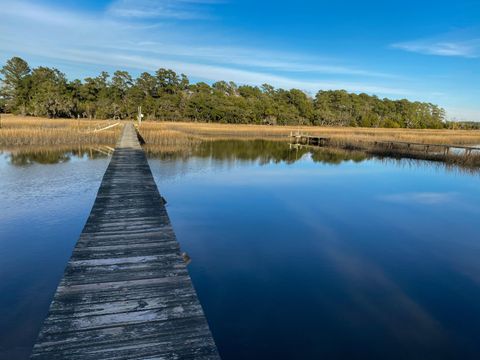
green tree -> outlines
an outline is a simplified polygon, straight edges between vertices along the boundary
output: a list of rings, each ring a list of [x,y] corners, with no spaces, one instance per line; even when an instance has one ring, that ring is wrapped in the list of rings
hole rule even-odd
[[[29,78],[31,70],[27,62],[18,57],[13,57],[7,61],[7,63],[0,69],[0,73],[2,76],[2,86],[0,94],[4,100],[6,110],[14,112],[18,112],[25,116],[28,99],[30,82]]]
[[[181,90],[181,80],[179,76],[172,70],[162,68],[156,71],[156,75],[157,83],[160,90],[165,93],[173,94]]]
[[[73,107],[71,100],[67,94],[67,82],[64,74],[58,70],[45,67],[40,67],[33,70],[31,76],[31,94],[28,106],[30,114],[37,116],[46,116],[51,118],[62,117],[70,117],[72,114],[71,110]]]
[[[128,101],[127,96],[131,87],[133,86],[133,80],[131,76],[128,72],[124,71],[116,71],[112,78],[110,87],[109,96],[112,102],[111,104],[112,108],[111,110],[114,118],[117,119],[121,119],[129,117],[130,113],[127,105]]]
[[[98,77],[68,82],[60,70],[43,67],[31,69],[23,59],[13,57],[1,69],[0,110],[31,115],[58,117],[114,118],[118,119],[133,118],[137,112],[137,107],[141,106],[148,119],[201,121],[208,122],[294,125],[300,124],[311,125],[424,128],[441,128],[446,126],[445,111],[438,106],[430,103],[383,99],[363,93],[356,94],[341,90],[319,91],[313,99],[300,89],[283,90],[264,83],[261,87],[245,85],[239,86],[233,82],[219,81],[211,85],[201,82],[192,85],[185,74],[178,75],[174,70],[161,68],[153,74],[145,72],[135,79],[126,71],[116,71],[111,79],[108,73],[102,72]]]

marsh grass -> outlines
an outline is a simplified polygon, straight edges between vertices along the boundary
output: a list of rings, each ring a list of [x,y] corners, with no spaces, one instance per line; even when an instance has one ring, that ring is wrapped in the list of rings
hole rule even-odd
[[[102,128],[114,123],[113,121],[58,119],[51,119],[24,117],[7,115],[2,115],[2,126],[0,129],[0,147],[35,146],[92,145],[115,145],[119,137],[122,126],[117,126],[113,128],[98,132],[93,132],[94,129]]]
[[[480,144],[480,130],[458,130],[402,129],[368,128],[336,127],[308,127],[255,125],[219,124],[180,122],[143,122],[140,129],[148,144],[148,138],[154,141],[163,133],[178,137],[183,136],[202,139],[228,139],[237,138],[283,140],[287,141],[289,134],[298,132],[313,135],[328,137],[334,140],[353,143],[358,142],[392,141],[400,141],[424,143],[432,143],[456,145],[465,145]]]
[[[395,158],[404,158],[420,160],[425,160],[437,162],[442,162],[446,164],[455,165],[465,168],[478,169],[480,168],[480,151],[478,151],[468,154],[464,152],[456,153],[447,153],[440,151],[425,152],[420,150],[416,150],[401,148],[388,148],[380,146],[368,148],[365,151],[369,154],[377,156]]]
[[[363,151],[371,155],[389,157],[397,157],[437,161],[469,167],[480,167],[480,154],[475,152],[467,156],[456,153],[445,154],[440,151],[426,153],[414,147],[409,149],[384,146],[374,142],[389,141],[399,141],[425,144],[480,145],[480,130],[434,130],[400,129],[347,128],[329,127],[307,127],[197,123],[187,122],[146,122],[140,124],[139,131],[146,143],[145,148],[147,152],[158,153],[160,146],[163,153],[180,154],[187,156],[189,148],[196,148],[205,141],[230,140],[269,140],[289,142],[289,134],[298,132],[330,138],[329,146],[345,150]],[[2,115],[2,127],[0,131],[0,147],[29,147],[62,147],[104,145],[114,146],[120,136],[122,125],[99,132],[92,131],[104,127],[116,122],[101,120],[50,119]]]
[[[424,146],[413,146],[408,149],[401,145],[393,146],[377,142],[390,142],[394,141],[424,144],[439,144],[463,146],[480,145],[480,130],[441,130],[354,128],[322,127],[295,127],[247,125],[163,122],[143,122],[139,130],[148,145],[162,145],[182,151],[182,147],[196,145],[200,141],[227,140],[265,140],[290,141],[289,135],[297,132],[329,138],[328,147],[352,151],[364,152],[371,155],[383,157],[403,158],[427,160],[459,165],[463,167],[480,167],[480,152],[475,152],[469,155],[451,152],[446,154],[439,147],[436,151],[434,146],[428,153],[423,150]],[[151,149],[152,152],[159,151]]]

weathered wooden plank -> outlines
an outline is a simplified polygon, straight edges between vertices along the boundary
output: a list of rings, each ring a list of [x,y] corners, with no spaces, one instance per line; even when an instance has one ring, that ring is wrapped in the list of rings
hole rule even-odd
[[[93,207],[52,302],[50,310],[33,350],[31,359],[220,359],[200,304],[181,256],[180,249],[161,197],[156,186],[144,153],[139,144],[133,127],[130,123],[125,128],[102,181]]]
[[[172,282],[164,283],[151,283],[135,286],[130,285],[129,289],[135,289],[135,291],[126,292],[124,288],[115,289],[111,289],[104,291],[96,289],[89,291],[85,290],[80,293],[63,293],[59,295],[51,305],[51,312],[60,311],[74,311],[77,309],[70,306],[71,301],[75,300],[77,306],[93,306],[97,304],[101,304],[111,302],[131,301],[144,302],[148,303],[147,299],[154,297],[158,297],[158,299],[170,299],[170,297],[182,297],[191,294],[195,294],[194,290],[190,287],[186,286],[189,280],[187,277],[175,277]]]
[[[108,328],[89,330],[77,333],[72,337],[70,333],[61,334],[62,338],[54,341],[46,341],[43,345],[43,349],[55,355],[51,359],[62,359],[67,353],[69,359],[103,359],[118,358],[118,352],[122,352],[122,359],[142,359],[154,356],[161,359],[203,359],[205,355],[211,356],[204,358],[209,359],[217,353],[213,342],[206,343],[198,333],[191,331],[191,326],[202,320],[200,318],[179,319],[175,321],[168,321],[160,323],[150,323],[146,326],[136,324],[123,327]],[[90,346],[90,338],[96,338],[94,346]],[[208,332],[199,334],[208,337]]]

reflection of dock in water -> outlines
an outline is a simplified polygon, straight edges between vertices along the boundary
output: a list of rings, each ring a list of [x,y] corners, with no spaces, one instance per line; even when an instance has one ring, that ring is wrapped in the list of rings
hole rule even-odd
[[[115,149],[109,146],[90,146],[91,150],[95,151],[104,155],[108,156],[108,157],[112,156],[115,150]]]

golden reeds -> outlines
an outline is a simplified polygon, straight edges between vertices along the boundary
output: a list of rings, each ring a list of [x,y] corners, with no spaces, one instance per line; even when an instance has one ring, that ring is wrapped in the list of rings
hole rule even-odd
[[[343,142],[403,141],[407,142],[458,145],[480,144],[480,130],[463,130],[399,129],[371,128],[331,127],[312,127],[253,125],[221,124],[174,122],[143,122],[139,130],[147,143],[156,143],[164,134],[179,139],[183,137],[202,139],[229,139],[234,138],[257,139],[288,140],[288,134],[297,132],[326,137]]]
[[[363,150],[375,155],[410,156],[416,151],[399,149],[381,149],[374,142],[389,141],[398,141],[428,144],[464,145],[480,144],[480,130],[435,130],[356,128],[322,127],[312,127],[253,125],[219,124],[180,122],[143,122],[138,130],[148,146],[161,146],[169,152],[180,152],[184,149],[193,147],[206,140],[227,140],[231,139],[248,140],[259,139],[288,141],[291,133],[299,132],[331,139],[330,144],[339,148]],[[4,148],[35,146],[56,147],[67,146],[114,145],[119,138],[122,126],[118,126],[99,132],[92,131],[107,126],[116,122],[100,120],[50,119],[3,115],[0,133],[0,146]],[[453,154],[434,154],[427,156],[433,160],[441,160],[447,162],[463,161],[468,166],[479,166],[478,156],[460,157]],[[413,156],[425,159],[425,155],[419,153]],[[151,152],[156,152],[152,147]]]
[[[30,146],[52,146],[75,145],[91,145],[95,144],[110,145],[114,145],[117,141],[121,131],[122,125],[118,126],[102,131],[94,132],[95,129],[99,129],[114,123],[110,121],[61,119],[49,119],[13,116],[8,116],[2,115],[2,126],[0,129],[0,146],[5,147]]]
[[[156,153],[159,149],[154,149],[154,145],[162,145],[162,149],[166,147],[172,152],[178,152],[202,141],[225,140],[248,140],[259,139],[283,141],[288,141],[291,133],[302,133],[329,138],[328,146],[332,149],[356,150],[373,156],[418,159],[443,162],[447,164],[458,165],[462,167],[473,168],[480,166],[480,156],[477,151],[468,156],[458,153],[444,153],[444,148],[440,147],[438,151],[424,152],[424,145],[415,147],[395,146],[385,145],[380,142],[405,142],[422,144],[469,145],[480,145],[480,131],[472,130],[435,130],[403,129],[344,128],[326,127],[296,127],[245,125],[165,122],[144,122],[139,129],[146,143],[150,153]]]

